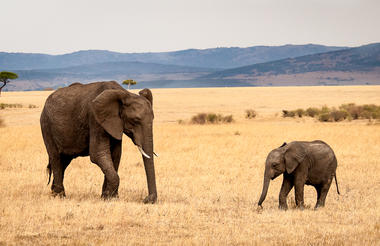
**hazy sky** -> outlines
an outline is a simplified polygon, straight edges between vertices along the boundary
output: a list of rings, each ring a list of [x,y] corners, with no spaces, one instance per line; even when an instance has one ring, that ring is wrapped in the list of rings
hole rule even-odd
[[[88,49],[103,49],[121,52],[148,52],[169,51],[192,48],[200,49],[218,47],[297,44],[313,43],[326,45],[349,46],[356,46],[380,41],[380,0],[216,0],[136,0],[132,1],[126,0],[0,0],[0,24],[1,28],[0,51],[11,52],[25,52],[59,54]]]

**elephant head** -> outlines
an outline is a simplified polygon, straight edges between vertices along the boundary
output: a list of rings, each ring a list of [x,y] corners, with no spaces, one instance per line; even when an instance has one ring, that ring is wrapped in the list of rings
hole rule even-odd
[[[153,120],[154,116],[152,107],[153,103],[153,99],[151,91],[148,89],[141,90],[138,95],[129,92],[121,89],[108,89],[99,94],[92,102],[92,107],[96,121],[104,128],[104,130],[114,138],[120,140],[122,139],[122,134],[125,133],[133,142],[137,146],[143,157],[147,179],[149,195],[144,201],[146,203],[150,202],[154,203],[157,198],[153,153]]]
[[[260,207],[266,197],[270,181],[274,179],[285,172],[291,174],[303,160],[306,155],[305,149],[301,145],[300,143],[296,143],[288,144],[285,143],[281,146],[271,151],[268,155],[266,160],[265,167],[263,186],[261,195],[258,204]]]

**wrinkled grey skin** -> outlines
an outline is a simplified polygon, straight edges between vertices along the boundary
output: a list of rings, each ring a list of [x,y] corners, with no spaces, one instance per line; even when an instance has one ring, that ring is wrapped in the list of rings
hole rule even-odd
[[[338,195],[339,193],[338,184],[336,178],[337,161],[334,153],[330,146],[319,140],[309,142],[295,141],[288,144],[285,143],[280,147],[271,151],[266,160],[263,187],[261,196],[258,205],[261,206],[266,196],[271,178],[272,180],[283,173],[283,181],[279,196],[279,209],[287,209],[287,196],[294,185],[295,191],[295,199],[297,207],[304,209],[304,184],[314,186],[317,192],[317,201],[315,208],[321,207],[325,205],[325,200],[333,178],[335,177],[336,184]]]
[[[142,149],[150,158],[143,157],[147,179],[149,195],[144,199],[144,203],[156,203],[157,197],[153,153],[153,140],[152,125],[154,116],[152,106],[153,100],[151,91],[147,89],[140,91],[138,95],[128,92],[115,81],[108,82],[98,82],[84,85],[79,83],[75,83],[67,87],[59,89],[48,97],[41,115],[40,121],[43,138],[49,157],[48,172],[53,174],[53,182],[51,188],[53,195],[65,196],[63,182],[65,170],[73,158],[80,156],[90,156],[90,160],[99,166],[105,176],[102,191],[102,198],[110,198],[118,196],[119,179],[118,170],[121,154],[123,133],[130,137],[134,144]]]

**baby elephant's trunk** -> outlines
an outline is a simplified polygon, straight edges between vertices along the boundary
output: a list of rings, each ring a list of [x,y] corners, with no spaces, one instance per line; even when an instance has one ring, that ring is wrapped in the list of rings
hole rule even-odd
[[[264,177],[262,192],[259,200],[258,205],[261,206],[266,197],[270,181],[270,179],[266,174]]]

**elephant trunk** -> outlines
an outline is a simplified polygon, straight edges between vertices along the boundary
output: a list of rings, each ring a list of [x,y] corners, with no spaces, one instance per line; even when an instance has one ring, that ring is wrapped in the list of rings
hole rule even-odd
[[[144,133],[144,140],[142,146],[143,149],[149,157],[149,158],[143,154],[143,158],[146,175],[147,178],[148,190],[149,195],[144,199],[144,203],[155,203],[157,199],[156,181],[155,176],[153,146],[153,142],[152,125],[150,125],[146,131]]]
[[[262,192],[258,203],[258,206],[261,206],[266,197],[270,181],[269,175],[265,174],[264,177]]]

